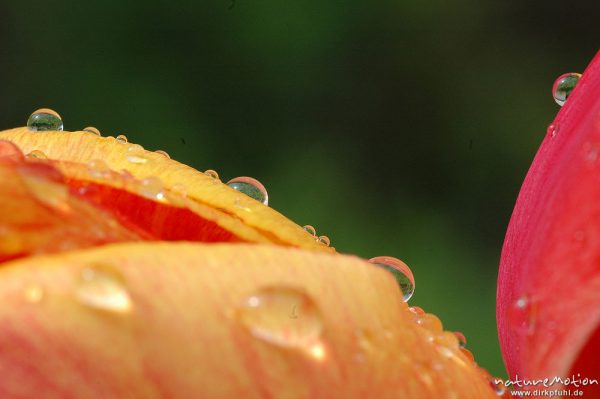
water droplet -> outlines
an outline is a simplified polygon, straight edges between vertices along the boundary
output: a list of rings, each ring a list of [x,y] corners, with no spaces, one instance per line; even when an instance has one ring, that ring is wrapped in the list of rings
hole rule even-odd
[[[422,315],[417,319],[417,324],[418,324],[427,329],[433,332],[443,332],[443,326],[439,318],[432,314],[426,313]]]
[[[452,349],[458,349],[459,347],[459,342],[457,336],[452,332],[447,331],[443,331],[442,333],[435,336],[434,341],[439,345]]]
[[[536,320],[536,315],[537,305],[526,295],[522,295],[517,298],[509,309],[509,318],[512,324],[517,330],[529,335],[530,335],[534,332]]]
[[[368,261],[384,268],[392,273],[396,279],[402,291],[404,300],[406,303],[412,296],[415,289],[415,281],[411,270],[406,264],[397,258],[386,256],[380,256],[371,259]]]
[[[128,143],[128,140],[126,136],[124,135],[119,135],[116,137],[116,141],[120,143],[124,144]]]
[[[80,302],[85,305],[90,307],[117,313],[127,313],[132,309],[132,305],[130,297],[127,291],[125,281],[123,277],[118,271],[111,267],[106,265],[96,265],[82,269],[78,279],[76,290],[76,295]]]
[[[135,144],[130,146],[127,151],[126,158],[130,163],[137,164],[145,164],[148,160],[145,155],[143,147],[139,145]]]
[[[411,306],[413,307],[409,307],[409,310],[414,313],[414,314],[419,315],[425,314],[425,312],[421,307],[417,306]]]
[[[317,241],[324,245],[329,246],[330,246],[330,240],[327,236],[323,235],[317,238]]]
[[[94,177],[99,178],[103,178],[107,177],[110,173],[110,169],[106,163],[102,160],[91,160],[87,165],[88,172]]]
[[[204,170],[204,174],[208,176],[217,181],[219,181],[219,176],[217,172],[213,170],[209,169],[205,171]]]
[[[39,109],[32,113],[27,122],[27,126],[29,130],[34,131],[63,131],[63,123],[61,118],[59,114],[54,111],[50,109],[43,108]]]
[[[38,303],[42,301],[44,296],[44,291],[41,286],[37,285],[33,285],[26,287],[24,291],[24,295],[27,302],[34,303]]]
[[[162,150],[158,150],[154,152],[161,155],[162,155],[167,158],[170,159],[170,157],[168,153]]]
[[[461,348],[465,348],[467,343],[467,340],[465,336],[462,332],[457,332],[459,331],[455,332],[454,333],[458,340],[459,347]]]
[[[303,229],[311,235],[311,236],[316,237],[316,230],[313,226],[309,225],[305,225],[304,227],[303,225]]]
[[[552,137],[556,137],[559,131],[559,125],[551,124],[550,124],[547,129],[547,135],[551,136]]]
[[[554,83],[552,89],[552,93],[555,100],[558,105],[563,106],[574,89],[582,75],[578,73],[567,73],[558,77]]]
[[[88,132],[94,134],[98,136],[101,136],[101,134],[99,130],[97,128],[93,127],[90,126],[83,129],[83,131]]]
[[[5,160],[18,161],[24,161],[24,156],[20,148],[13,143],[9,141],[4,140],[0,140],[0,158]]]
[[[43,152],[39,150],[33,150],[27,154],[27,158],[36,159],[46,159],[48,158],[46,154]]]
[[[503,396],[506,391],[506,389],[503,381],[499,378],[490,377],[489,379],[489,383],[492,388],[498,397],[499,396]]]
[[[464,348],[460,348],[460,350],[459,350],[463,355],[465,357],[471,362],[474,363],[475,361],[474,356],[470,350]]]
[[[322,327],[321,316],[314,302],[304,293],[294,288],[288,287],[271,287],[265,288],[246,298],[243,304],[238,310],[239,319],[252,335],[264,341],[277,346],[302,350],[316,360],[323,360],[326,356],[325,348],[321,341]]]
[[[147,198],[155,200],[162,202],[166,201],[164,187],[160,179],[156,177],[149,177],[140,181],[140,186],[139,191],[141,195]]]
[[[244,205],[240,197],[236,197],[234,201],[234,206],[246,212],[252,212],[252,210]]]
[[[253,178],[249,177],[239,177],[232,179],[226,183],[230,187],[241,192],[263,204],[268,206],[268,194],[264,186],[257,180]]]

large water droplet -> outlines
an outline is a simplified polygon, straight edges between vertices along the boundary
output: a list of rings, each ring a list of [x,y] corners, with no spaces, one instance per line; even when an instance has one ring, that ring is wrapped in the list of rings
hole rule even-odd
[[[254,199],[264,204],[264,205],[268,205],[268,194],[264,186],[257,180],[253,178],[249,177],[239,177],[232,179],[226,183],[230,187],[241,192]]]
[[[555,100],[558,105],[563,106],[574,89],[576,85],[581,77],[581,74],[577,73],[567,73],[558,77],[554,83],[552,89],[552,93]]]
[[[321,341],[322,328],[323,328],[320,314],[316,306],[309,296],[299,290],[289,287],[268,287],[246,298],[238,313],[239,319],[252,335],[264,341],[277,346],[302,350],[310,356],[317,360],[322,360],[326,357],[325,349]]]
[[[43,108],[37,110],[31,114],[27,122],[27,126],[29,130],[36,131],[63,131],[63,123],[60,115],[56,112],[50,109]]]
[[[142,180],[141,179],[139,191],[141,195],[147,198],[155,200],[162,202],[166,201],[165,194],[165,190],[163,185],[160,179],[156,177],[149,177]]]
[[[132,303],[123,277],[118,271],[111,267],[106,265],[95,265],[83,269],[80,273],[76,288],[76,295],[80,302],[87,306],[111,312],[124,313],[131,311],[132,307]]]
[[[406,303],[412,296],[415,289],[415,281],[411,270],[406,264],[397,258],[386,256],[381,256],[370,259],[369,262],[370,262],[384,268],[392,273],[396,279],[402,291],[404,300]]]
[[[101,135],[100,131],[97,128],[93,127],[90,126],[83,129],[83,131],[94,134],[98,136],[102,136]]]
[[[311,236],[316,237],[316,230],[313,226],[309,225],[305,225],[304,227],[303,225],[303,229],[311,235]]]

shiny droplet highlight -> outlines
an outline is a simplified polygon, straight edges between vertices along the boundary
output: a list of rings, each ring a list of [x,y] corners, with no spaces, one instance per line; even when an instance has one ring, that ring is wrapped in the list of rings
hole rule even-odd
[[[97,128],[93,127],[90,126],[83,129],[83,131],[99,136],[101,136],[101,134],[99,130]]]
[[[547,135],[551,137],[555,137],[558,135],[559,129],[559,125],[555,124],[550,124],[547,129]]]
[[[37,110],[31,114],[27,122],[27,126],[29,130],[34,131],[63,131],[63,123],[60,115],[56,112],[50,109],[43,108]]]
[[[151,199],[162,202],[166,201],[165,196],[165,190],[163,185],[160,179],[156,177],[149,177],[140,181],[139,190],[140,194],[145,197]]]
[[[263,185],[257,180],[253,178],[243,176],[245,177],[238,177],[230,180],[226,184],[232,188],[241,192],[263,204],[268,206],[268,195],[267,191]]]
[[[582,75],[578,73],[567,73],[558,77],[554,83],[552,88],[552,92],[554,99],[558,105],[563,106],[574,89]]]
[[[321,342],[322,322],[318,308],[308,295],[297,289],[289,287],[267,287],[247,297],[238,310],[238,318],[253,336],[270,344],[281,347],[298,349],[303,351],[316,360],[322,360],[326,357],[325,348]]]
[[[203,172],[203,173],[208,176],[217,181],[220,179],[218,174],[215,170],[209,169]]]
[[[124,144],[128,143],[128,140],[126,136],[124,135],[119,135],[114,139],[118,142]]]
[[[326,246],[330,246],[331,243],[329,237],[324,235],[317,237],[317,241]]]
[[[459,347],[461,348],[465,348],[467,343],[467,340],[465,336],[462,332],[457,332],[459,331],[455,332],[454,333],[458,340]]]
[[[95,265],[81,270],[76,286],[76,296],[83,305],[105,311],[117,313],[126,313],[132,310],[132,304],[130,296],[126,288],[126,283],[122,275],[115,269],[106,265]]]
[[[371,259],[368,261],[387,270],[393,274],[399,285],[403,294],[404,302],[408,301],[413,295],[415,288],[415,281],[411,270],[406,264],[397,258],[386,256],[380,256]]]
[[[127,150],[126,157],[127,161],[133,164],[144,164],[148,162],[148,159],[146,158],[145,151],[142,146],[135,144],[130,146]]]

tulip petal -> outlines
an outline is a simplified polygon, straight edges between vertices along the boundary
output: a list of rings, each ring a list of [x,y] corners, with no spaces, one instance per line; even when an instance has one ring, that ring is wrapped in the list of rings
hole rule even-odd
[[[406,398],[491,398],[496,397],[480,369],[457,349],[435,344],[430,331],[415,322],[414,314],[408,309],[391,274],[355,257],[307,251],[270,245],[241,244],[125,243],[61,254],[12,261],[0,268],[0,371],[0,397],[21,398],[218,398],[222,399],[255,398]],[[84,273],[97,269],[96,281]]]
[[[554,121],[554,134],[548,134],[541,145],[521,189],[508,229],[503,249],[498,281],[497,304],[497,320],[504,359],[510,375],[534,379],[572,376],[600,380],[600,364],[597,360],[600,343],[600,191],[600,72],[600,53],[598,53],[588,68]],[[598,384],[585,391],[591,397],[599,397]]]

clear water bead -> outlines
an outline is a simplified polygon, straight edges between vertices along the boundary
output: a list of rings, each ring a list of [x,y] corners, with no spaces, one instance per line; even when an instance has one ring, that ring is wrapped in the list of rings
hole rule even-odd
[[[56,112],[50,109],[43,108],[37,110],[31,114],[27,122],[27,126],[29,130],[34,131],[63,131],[63,123],[60,115]]]
[[[90,126],[83,129],[83,131],[94,134],[98,136],[102,136],[101,135],[100,131],[97,128],[93,127]]]
[[[76,296],[81,303],[87,306],[98,309],[116,313],[128,313],[132,308],[131,300],[126,288],[126,284],[124,278],[118,271],[111,267],[106,265],[96,265],[94,266],[85,268],[81,271],[77,282],[76,291]]]
[[[554,83],[552,89],[552,93],[555,100],[558,105],[563,106],[574,89],[582,75],[578,73],[567,73],[558,77]]]
[[[290,287],[267,287],[247,297],[238,310],[238,318],[253,336],[270,344],[281,347],[301,350],[316,360],[322,360],[326,355],[321,339],[323,326],[320,313],[316,305],[309,296],[297,289]]]
[[[117,141],[124,144],[128,143],[128,140],[126,136],[124,135],[119,135],[116,137],[116,141]]]
[[[393,274],[399,285],[403,294],[404,301],[407,302],[412,296],[415,289],[415,281],[411,270],[406,264],[397,258],[386,256],[380,256],[371,259],[368,261],[387,270]]]
[[[204,170],[204,174],[208,176],[217,181],[220,179],[218,174],[215,170],[209,169],[205,171]]]
[[[48,158],[46,154],[43,152],[39,150],[34,150],[25,155],[28,157],[26,158],[39,159],[46,159]]]
[[[329,237],[322,235],[317,238],[317,241],[326,246],[330,246],[331,243]]]
[[[230,187],[241,192],[263,204],[268,206],[268,194],[264,186],[257,180],[253,178],[249,177],[239,177],[232,179],[226,183]]]
[[[159,154],[169,159],[170,159],[170,158],[169,154],[165,151],[161,150],[156,150],[155,153]]]
[[[303,229],[311,235],[311,236],[316,237],[316,230],[313,226],[309,225],[305,225],[304,227],[303,225]]]

